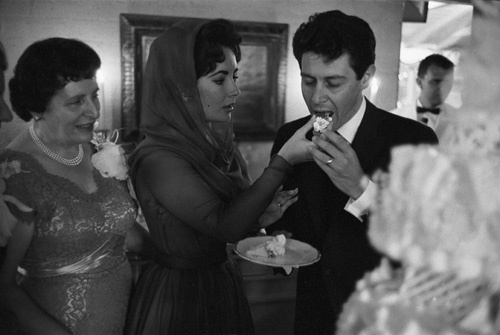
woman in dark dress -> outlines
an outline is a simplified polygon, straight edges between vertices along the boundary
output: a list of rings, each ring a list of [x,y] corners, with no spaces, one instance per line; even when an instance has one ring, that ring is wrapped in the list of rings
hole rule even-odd
[[[141,114],[141,126],[146,136],[130,157],[130,173],[139,202],[158,252],[154,261],[144,269],[132,300],[126,330],[126,334],[254,334],[254,328],[240,273],[235,263],[227,257],[226,244],[244,238],[250,229],[268,225],[281,216],[283,211],[295,201],[296,192],[277,192],[292,165],[310,158],[309,147],[313,144],[305,138],[305,134],[312,126],[311,121],[295,135],[272,160],[259,179],[251,185],[244,162],[233,141],[231,114],[235,100],[240,91],[236,84],[241,38],[228,20],[207,21],[194,19],[181,21],[169,28],[152,43],[144,78]]]

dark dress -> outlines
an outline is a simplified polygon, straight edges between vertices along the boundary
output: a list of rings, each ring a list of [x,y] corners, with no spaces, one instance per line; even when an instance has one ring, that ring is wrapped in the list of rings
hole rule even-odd
[[[266,169],[263,175],[246,193],[239,206],[227,212],[224,207],[230,207],[226,203],[215,195],[192,166],[183,159],[170,152],[156,153],[144,159],[140,166],[147,167],[156,166],[141,173],[141,167],[135,182],[136,192],[153,240],[159,251],[153,263],[144,267],[131,303],[127,329],[127,334],[142,334],[146,335],[163,334],[254,334],[254,328],[240,273],[234,262],[226,256],[226,241],[233,241],[244,236],[247,224],[245,212],[250,208],[265,208],[267,193],[272,195],[274,186],[282,177],[280,172],[272,169]],[[161,181],[152,186],[147,180],[150,179]],[[153,175],[152,170],[158,171],[158,175]],[[192,199],[188,203],[182,199]],[[275,160],[272,165],[277,165]]]
[[[85,193],[75,184],[64,178],[48,173],[37,160],[27,154],[7,149],[1,155],[1,161],[19,161],[22,170],[6,179],[7,188],[5,193],[15,197],[35,210],[31,213],[23,213],[11,207],[13,214],[23,222],[18,224],[34,224],[35,228],[31,242],[21,266],[27,275],[23,276],[20,284],[26,293],[44,310],[75,334],[82,335],[104,334],[109,335],[122,335],[132,280],[131,270],[125,254],[125,235],[135,220],[136,206],[129,194],[126,183],[113,178],[103,178],[99,172],[94,169],[94,179],[98,188],[96,192],[89,194]]]
[[[217,214],[206,220],[213,208],[209,205],[211,201],[219,202],[213,198],[200,199],[198,195],[207,194],[206,186],[189,164],[173,155],[165,154],[146,159],[143,164],[154,161],[161,166],[156,170],[161,171],[161,175],[149,177],[163,181],[158,184],[158,189],[150,189],[140,178],[136,182],[135,187],[151,236],[159,252],[154,261],[143,269],[131,304],[127,330],[127,334],[142,334],[146,335],[163,334],[253,334],[253,324],[240,273],[234,262],[227,258],[226,243],[223,238],[222,225],[218,220]],[[193,203],[184,202],[171,211],[158,204],[154,195],[160,193],[171,193],[170,199],[173,204],[177,195],[184,198],[184,192],[193,193]],[[165,183],[171,186],[167,189],[160,188]],[[206,206],[207,212],[200,207]]]

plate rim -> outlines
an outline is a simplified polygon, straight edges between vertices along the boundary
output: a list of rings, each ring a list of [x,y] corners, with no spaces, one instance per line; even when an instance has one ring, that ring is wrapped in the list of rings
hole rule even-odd
[[[310,261],[294,264],[280,264],[265,262],[263,257],[262,259],[248,257],[245,253],[238,250],[238,247],[242,242],[257,238],[263,241],[271,239],[276,236],[268,235],[260,236],[248,237],[237,242],[234,246],[234,250],[237,255],[242,258],[250,262],[262,265],[273,267],[294,267],[296,268],[313,264],[319,261],[321,257],[321,253],[315,248],[308,243],[298,240],[291,238],[287,238],[287,244],[290,241],[297,242],[306,246],[315,251],[316,255],[316,258]]]

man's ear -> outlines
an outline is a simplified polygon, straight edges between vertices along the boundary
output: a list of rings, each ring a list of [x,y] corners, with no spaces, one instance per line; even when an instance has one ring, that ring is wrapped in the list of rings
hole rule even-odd
[[[416,79],[417,86],[421,89],[422,89],[422,79],[418,77]]]
[[[374,64],[373,64],[369,66],[363,75],[362,79],[361,77],[362,84],[362,88],[363,90],[367,88],[370,84],[371,81],[375,74],[376,70],[376,68]]]

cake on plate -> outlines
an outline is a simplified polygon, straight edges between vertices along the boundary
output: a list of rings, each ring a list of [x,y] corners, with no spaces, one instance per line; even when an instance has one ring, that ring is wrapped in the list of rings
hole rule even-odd
[[[270,240],[266,241],[255,246],[246,251],[246,255],[250,257],[271,258],[276,258],[285,255],[285,251],[286,237],[282,234],[281,234],[274,237]]]

